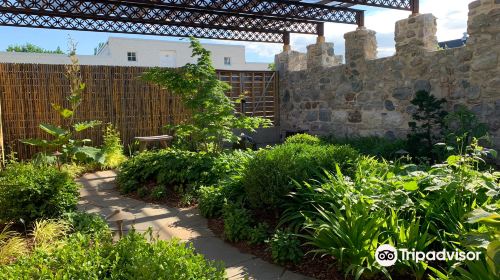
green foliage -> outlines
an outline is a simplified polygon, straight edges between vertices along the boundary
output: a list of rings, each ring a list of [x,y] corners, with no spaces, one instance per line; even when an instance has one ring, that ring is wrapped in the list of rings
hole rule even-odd
[[[55,163],[56,161],[71,162],[75,161],[82,162],[94,161],[102,164],[105,161],[100,149],[85,145],[91,140],[87,139],[75,139],[75,134],[94,127],[100,125],[100,121],[87,121],[76,123],[75,118],[76,111],[81,104],[86,85],[83,83],[80,72],[80,66],[76,54],[76,47],[74,43],[70,42],[70,59],[72,63],[66,66],[66,75],[70,83],[70,93],[67,99],[70,106],[66,108],[58,104],[52,104],[52,108],[60,115],[63,120],[64,125],[60,126],[46,123],[40,123],[39,128],[53,137],[53,140],[39,139],[25,139],[20,141],[25,144],[42,148],[42,152],[40,156],[44,158],[46,163]],[[57,159],[53,152],[63,153]]]
[[[104,156],[104,162],[103,166],[107,168],[116,168],[127,159],[124,154],[123,145],[120,136],[120,134],[112,124],[108,124],[104,129],[103,134],[103,142],[102,152]]]
[[[207,186],[215,184],[220,180],[227,177],[231,174],[238,173],[254,154],[252,151],[235,151],[230,153],[214,154],[210,154],[203,152],[195,152],[173,149],[164,149],[166,150],[144,152],[136,156],[129,159],[120,166],[117,180],[120,190],[125,193],[136,192],[142,185],[153,182],[167,187],[180,186],[180,192],[185,188],[196,191],[199,186]]]
[[[42,167],[31,164],[26,164],[18,163],[9,165],[5,170],[0,173],[0,221],[13,221],[17,222],[21,219],[28,223],[40,218],[56,218],[60,216],[65,212],[72,210],[76,207],[79,195],[78,190],[78,186],[68,174],[60,171],[52,167]]]
[[[416,112],[412,114],[413,121],[409,123],[411,131],[408,135],[408,150],[412,156],[433,162],[437,159],[437,154],[434,148],[435,144],[442,140],[443,136],[443,119],[447,116],[447,112],[442,109],[443,104],[447,101],[444,99],[438,99],[426,91],[419,91],[411,102],[411,103],[417,107]]]
[[[339,267],[348,274],[359,275],[364,272],[375,270],[375,259],[373,253],[380,244],[384,244],[383,239],[379,244],[379,237],[383,230],[382,226],[385,220],[385,215],[382,211],[371,212],[367,206],[362,200],[352,201],[350,197],[345,197],[340,204],[346,209],[341,209],[332,204],[332,211],[318,207],[317,211],[313,215],[307,217],[304,227],[308,233],[305,237],[308,241],[306,244],[316,247],[309,252],[323,255],[326,254],[334,257],[338,262]]]
[[[232,242],[235,242],[245,240],[248,238],[248,234],[251,227],[250,226],[252,220],[249,211],[238,204],[226,203],[224,206],[222,215],[224,220],[224,238]]]
[[[146,187],[141,187],[137,190],[137,194],[140,198],[144,198],[147,197],[150,193],[149,189]]]
[[[198,191],[198,207],[200,211],[201,215],[207,218],[211,218],[220,216],[224,203],[224,197],[223,188],[218,186],[202,186]]]
[[[486,258],[480,263],[456,263],[398,262],[394,270],[388,271],[374,262],[374,253],[379,244],[392,244],[398,248],[413,248],[419,251],[442,250],[442,249],[470,251],[483,250],[485,256],[488,255],[486,248],[498,238],[493,225],[498,222],[493,210],[479,212],[478,207],[493,209],[490,204],[500,200],[500,172],[479,171],[478,164],[486,152],[473,141],[464,154],[450,156],[445,163],[427,168],[411,164],[391,163],[364,156],[358,160],[355,173],[351,178],[344,176],[339,167],[334,174],[328,172],[317,181],[297,183],[287,202],[279,226],[291,228],[307,241],[308,245],[314,248],[309,253],[334,256],[341,270],[355,277],[375,277],[379,274],[397,276],[402,279],[408,279],[410,272],[415,279],[424,279],[431,272],[438,272],[449,265],[451,270],[441,274],[454,279],[460,274],[466,279],[466,274],[487,267],[480,279],[495,279],[494,268]],[[484,224],[480,226],[474,222],[484,219],[489,225]],[[495,260],[499,256],[495,253],[488,260]],[[489,252],[498,252],[496,248]],[[476,211],[468,216],[469,211]]]
[[[445,139],[447,144],[453,146],[455,151],[461,153],[467,146],[471,145],[473,138],[480,139],[486,136],[488,132],[488,125],[480,122],[474,113],[467,109],[467,107],[460,105],[456,110],[448,114],[444,119],[445,131]]]
[[[150,242],[142,235],[132,231],[114,245],[110,239],[94,238],[90,235],[78,233],[70,235],[62,240],[62,244],[49,250],[37,249],[31,254],[19,259],[13,264],[0,266],[0,274],[5,280],[24,279],[139,279],[163,279],[167,280],[188,279],[214,280],[225,279],[225,272],[222,264],[206,260],[202,255],[195,253],[194,249],[176,240],[165,241],[161,240],[154,240]]]
[[[489,212],[479,208],[476,209],[467,215],[467,223],[476,224],[476,223],[482,225],[478,230],[470,233],[468,237],[466,245],[482,252],[487,266],[483,271],[488,271],[490,276],[493,275],[500,278],[500,214],[498,210],[500,209],[500,202],[497,201],[497,205],[492,205],[488,207],[496,210],[498,212]],[[474,273],[470,274],[474,276]]]
[[[102,238],[110,235],[110,230],[108,225],[104,219],[98,215],[79,211],[75,211],[73,212],[69,212],[62,215],[62,219],[68,222],[71,226],[72,230],[80,233],[98,237]]]
[[[274,208],[281,208],[287,194],[295,189],[294,181],[301,182],[319,178],[324,170],[334,170],[337,163],[344,170],[351,174],[354,172],[354,165],[358,156],[358,152],[349,146],[343,146],[325,145],[325,146],[301,144],[286,144],[265,150],[260,150],[252,160],[250,161],[242,179],[245,190],[246,196],[251,206],[255,208],[263,207]]]
[[[142,236],[136,233],[131,233],[117,243],[114,247],[108,259],[116,261],[111,268],[110,273],[114,279],[159,279],[172,280],[183,279],[220,280],[225,279],[225,270],[222,264],[208,261],[201,255],[196,253],[193,247],[176,240],[165,241],[161,240],[156,241],[151,244]]]
[[[269,227],[267,223],[263,222],[258,224],[249,230],[248,235],[248,242],[251,244],[259,244],[263,243],[268,239],[269,235]]]
[[[27,245],[24,239],[20,237],[19,233],[9,230],[9,225],[5,225],[0,234],[0,266],[7,264],[14,258],[20,257],[27,252]]]
[[[197,39],[191,38],[192,57],[197,57],[197,64],[190,63],[180,68],[155,68],[143,74],[143,79],[155,83],[179,96],[183,104],[192,114],[191,118],[180,124],[168,126],[169,129],[173,129],[179,144],[192,150],[209,151],[221,151],[223,142],[234,142],[238,139],[231,130],[235,128],[246,129],[253,131],[256,127],[269,125],[269,121],[261,118],[239,116],[235,115],[235,104],[224,94],[231,88],[228,84],[219,80],[211,61],[210,52],[203,48]]]
[[[223,170],[214,170],[216,158],[209,154],[200,152],[200,153],[186,151],[173,149],[167,149],[158,151],[147,151],[129,159],[120,166],[117,181],[121,191],[125,193],[135,192],[142,185],[154,181],[159,185],[172,186],[179,185],[183,186],[192,185],[207,185],[215,183],[219,177],[223,174]]]
[[[166,197],[167,193],[166,193],[167,191],[165,187],[166,186],[157,186],[153,188],[151,192],[151,198],[153,198],[155,200],[160,200]]]
[[[286,138],[285,140],[285,144],[302,144],[317,145],[321,143],[321,141],[318,137],[307,134],[297,134]]]
[[[349,145],[358,150],[362,154],[376,157],[382,159],[396,159],[402,156],[397,152],[403,151],[407,149],[407,144],[405,140],[395,139],[389,139],[381,137],[371,136],[367,137],[347,138],[337,138],[333,135],[323,138],[324,142],[333,144],[338,145]]]
[[[58,47],[53,51],[44,49],[40,47],[30,43],[27,43],[23,45],[9,45],[7,49],[5,50],[8,52],[13,52],[34,53],[45,53],[60,54],[64,54],[64,52]]]
[[[289,262],[298,263],[302,258],[304,254],[301,248],[300,249],[301,244],[299,239],[293,234],[287,231],[277,230],[271,238],[270,237],[269,244],[270,244],[272,257],[274,261],[279,264],[285,264]]]

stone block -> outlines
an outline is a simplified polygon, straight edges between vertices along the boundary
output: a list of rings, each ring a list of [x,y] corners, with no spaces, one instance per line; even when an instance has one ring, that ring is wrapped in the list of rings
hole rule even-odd
[[[401,20],[396,23],[395,33],[396,49],[396,53],[399,55],[412,54],[428,51],[436,51],[438,43],[436,35],[437,27],[436,18],[431,14],[419,14],[406,19]]]
[[[358,63],[368,60],[377,59],[377,47],[376,32],[365,28],[358,28],[357,30],[344,34],[345,41],[346,57],[346,64]]]

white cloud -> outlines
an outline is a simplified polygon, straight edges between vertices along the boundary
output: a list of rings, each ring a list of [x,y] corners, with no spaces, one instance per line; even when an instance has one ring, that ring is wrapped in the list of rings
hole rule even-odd
[[[422,0],[420,6],[420,13],[433,13],[438,19],[438,29],[437,36],[440,41],[450,40],[454,39],[461,38],[467,27],[468,4],[473,0]],[[409,12],[405,11],[393,10],[374,8],[367,8],[365,23],[366,27],[377,32],[378,47],[379,57],[389,56],[394,54],[395,50],[394,45],[394,36],[395,22],[409,16]],[[247,55],[250,59],[254,59],[262,61],[272,61],[275,54],[280,52],[282,47],[280,44],[246,43],[238,43],[247,46]],[[334,42],[335,46],[335,53],[343,55],[345,48],[343,36],[344,33],[355,30],[357,26],[342,24],[336,24],[328,23],[325,27],[325,35],[328,42]],[[311,35],[296,34],[292,34],[291,39],[292,49],[305,52],[307,45],[315,43],[316,37]]]

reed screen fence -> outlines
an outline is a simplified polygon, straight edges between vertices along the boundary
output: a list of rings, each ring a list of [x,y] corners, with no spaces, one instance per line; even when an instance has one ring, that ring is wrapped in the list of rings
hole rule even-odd
[[[149,68],[142,67],[101,66],[81,65],[81,74],[86,86],[83,102],[79,108],[76,117],[77,121],[96,120],[114,124],[120,132],[125,145],[132,143],[135,136],[147,136],[164,134],[163,127],[168,124],[177,124],[189,118],[190,114],[175,95],[152,84],[143,81],[138,77]],[[51,107],[52,103],[67,105],[66,98],[69,91],[69,82],[65,75],[65,65],[33,64],[10,64],[0,64],[0,91],[1,129],[0,142],[3,153],[16,152],[19,159],[26,159],[32,156],[37,150],[33,147],[20,143],[18,139],[37,138],[49,138],[47,134],[38,128],[39,123],[61,124],[62,119]],[[234,100],[244,97],[244,106],[236,104],[238,113],[244,111],[246,115],[269,118],[276,125],[278,120],[277,85],[277,74],[272,71],[235,71],[217,70],[219,79],[230,84],[233,88],[226,94]],[[82,133],[81,137],[91,139],[94,145],[100,145],[102,141],[102,128],[96,128]]]

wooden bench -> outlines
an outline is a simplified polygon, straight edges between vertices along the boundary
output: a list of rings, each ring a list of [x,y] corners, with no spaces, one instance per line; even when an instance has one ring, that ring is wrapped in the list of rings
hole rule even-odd
[[[139,141],[140,143],[140,150],[142,151],[146,149],[149,143],[158,142],[165,148],[167,148],[170,142],[172,141],[173,137],[169,135],[161,135],[157,136],[151,136],[139,137],[135,137],[134,139]]]

